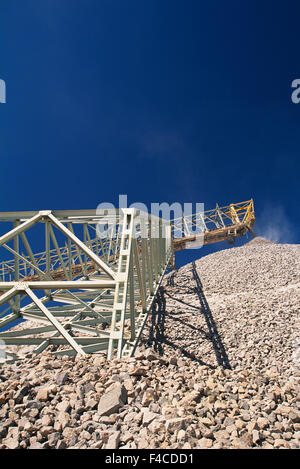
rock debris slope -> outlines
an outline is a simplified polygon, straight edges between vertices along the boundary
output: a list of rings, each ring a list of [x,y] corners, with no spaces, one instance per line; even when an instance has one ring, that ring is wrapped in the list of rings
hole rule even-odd
[[[276,245],[260,238],[256,238],[242,247],[220,251],[202,258],[194,263],[184,266],[175,273],[171,273],[166,279],[162,296],[161,312],[164,317],[164,327],[166,335],[165,344],[156,343],[156,347],[164,348],[164,353],[182,353],[210,366],[222,365],[226,367],[254,369],[265,369],[276,366],[280,375],[290,376],[294,371],[299,329],[300,281],[300,245]],[[151,334],[155,329],[159,332],[159,318],[152,317]]]
[[[143,341],[134,358],[108,362],[100,355],[74,359],[69,357],[54,358],[49,352],[36,357],[29,356],[23,361],[0,368],[0,448],[105,448],[109,449],[164,448],[299,448],[300,432],[299,393],[299,319],[300,245],[278,245],[256,239],[244,246],[214,253],[182,268],[166,277],[153,312],[149,318],[143,334]]]

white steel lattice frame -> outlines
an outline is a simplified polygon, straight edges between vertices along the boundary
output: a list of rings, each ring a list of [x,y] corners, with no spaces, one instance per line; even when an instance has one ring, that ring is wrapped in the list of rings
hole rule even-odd
[[[226,241],[232,244],[236,238],[243,236],[249,231],[254,237],[253,228],[255,219],[253,198],[245,202],[233,203],[224,207],[219,207],[217,204],[215,209],[186,215],[184,212],[181,217],[172,220],[172,231],[174,251],[192,247],[195,242],[200,241],[203,245],[222,241]]]
[[[235,203],[220,208],[216,203],[216,208],[202,212],[195,213],[187,215],[184,212],[181,217],[176,218],[172,220],[173,239],[179,239],[182,237],[188,237],[198,232],[199,233],[204,234],[207,232],[212,232],[217,229],[230,228],[234,225],[243,225],[248,228],[252,228],[255,219],[254,212],[254,207],[253,198],[244,202]]]
[[[13,258],[0,263],[0,328],[12,327],[8,330],[0,333],[0,339],[6,344],[8,359],[13,360],[18,356],[9,350],[11,346],[30,345],[36,355],[49,347],[55,355],[74,355],[106,351],[109,359],[133,354],[160,284],[173,256],[170,222],[131,208],[118,210],[106,210],[99,213],[93,210],[21,212],[0,213],[0,224],[12,223],[14,227],[0,236],[0,249],[4,248]],[[45,248],[43,252],[34,255],[29,237],[32,227],[41,227]],[[105,237],[99,235],[99,224],[106,227]],[[31,320],[20,325],[14,326],[15,320]],[[57,234],[66,241],[62,246]]]

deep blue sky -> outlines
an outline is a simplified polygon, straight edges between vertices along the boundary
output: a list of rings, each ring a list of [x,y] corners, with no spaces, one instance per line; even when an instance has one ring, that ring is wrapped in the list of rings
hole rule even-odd
[[[11,0],[0,4],[0,76],[7,84],[7,104],[0,104],[1,211],[83,208],[95,208],[102,201],[117,203],[119,194],[128,194],[129,202],[205,202],[205,209],[254,197],[257,219],[256,229],[259,234],[278,232],[281,241],[300,242],[299,189],[300,105],[291,102],[291,82],[300,76],[300,3],[296,1],[216,0],[28,0]],[[178,264],[201,255],[196,250],[178,256]]]

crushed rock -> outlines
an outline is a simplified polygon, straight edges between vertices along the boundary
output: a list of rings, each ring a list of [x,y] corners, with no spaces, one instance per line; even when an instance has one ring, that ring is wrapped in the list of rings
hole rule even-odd
[[[57,358],[46,352],[38,356],[28,355],[24,360],[4,365],[0,370],[0,449],[35,448],[41,449],[88,448],[118,449],[155,448],[165,449],[210,448],[299,448],[300,434],[299,391],[299,324],[300,246],[267,243],[255,241],[241,247],[213,253],[166,276],[153,312],[149,317],[143,333],[143,340],[134,358],[106,360],[102,354],[74,358],[65,356]]]

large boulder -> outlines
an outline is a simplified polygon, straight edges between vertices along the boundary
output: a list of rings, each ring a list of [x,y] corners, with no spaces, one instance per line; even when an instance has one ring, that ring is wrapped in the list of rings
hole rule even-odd
[[[98,409],[98,414],[101,416],[108,416],[114,413],[118,412],[119,409],[127,403],[127,391],[125,387],[119,382],[115,382],[107,389],[105,393],[101,398],[99,402]]]

